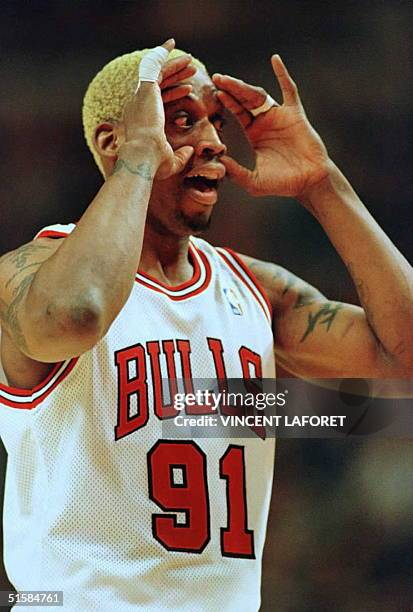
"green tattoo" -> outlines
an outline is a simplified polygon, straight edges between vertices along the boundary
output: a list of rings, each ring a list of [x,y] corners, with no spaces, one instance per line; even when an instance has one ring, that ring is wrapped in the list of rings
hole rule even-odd
[[[5,285],[6,289],[15,279],[18,275],[25,271],[29,268],[35,266],[38,268],[45,261],[40,261],[32,263],[31,263],[23,267],[17,271],[14,275],[9,278]]]
[[[21,270],[26,265],[27,261],[34,253],[38,253],[41,251],[49,252],[51,247],[40,244],[29,243],[29,244],[24,245],[16,250],[6,254],[1,258],[2,261],[6,261],[10,260],[15,266],[17,270]]]
[[[116,162],[113,172],[113,174],[117,173],[124,167],[129,173],[140,176],[146,180],[151,181],[153,178],[153,172],[151,166],[148,162],[142,162],[134,168],[129,165],[125,160],[119,159]]]
[[[312,304],[316,301],[317,297],[320,298],[320,296],[315,297],[314,295],[310,295],[305,293],[299,293],[297,297],[297,299],[294,305],[294,309],[296,309],[311,305]]]
[[[338,312],[342,308],[342,304],[334,304],[329,302],[322,305],[320,309],[313,314],[308,312],[308,321],[307,328],[300,341],[301,343],[307,338],[309,334],[313,332],[317,324],[321,325],[325,325],[327,333],[329,331],[332,324]]]
[[[7,305],[2,301],[0,312],[1,319],[6,326],[11,332],[18,347],[27,352],[28,348],[26,342],[18,317],[19,308],[31,285],[36,273],[34,272],[24,278],[22,282],[13,290],[13,298],[10,304]]]
[[[287,279],[286,284],[282,292],[282,296],[285,296],[292,287],[296,284],[297,280],[298,279],[294,276],[288,273],[287,274]]]

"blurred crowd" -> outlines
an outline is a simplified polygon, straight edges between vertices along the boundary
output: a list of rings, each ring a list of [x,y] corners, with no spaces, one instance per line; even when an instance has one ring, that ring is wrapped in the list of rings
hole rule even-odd
[[[328,2],[293,0],[153,0],[149,3],[135,1],[66,3],[54,2],[3,2],[0,24],[2,156],[0,190],[0,255],[28,240],[45,224],[78,220],[102,181],[83,140],[80,110],[85,86],[104,63],[121,53],[152,46],[174,35],[177,45],[203,60],[212,71],[226,72],[266,88],[276,97],[278,93],[268,60],[273,51],[281,54],[298,84],[307,113],[324,140],[330,152],[378,220],[406,257],[413,263],[411,166],[412,80],[409,73],[413,47],[411,32],[413,4],[406,0]],[[263,612],[311,612],[315,611],[378,612],[413,610],[412,562],[413,558],[413,444],[408,440],[348,440],[279,440],[275,485],[264,565]],[[286,266],[332,298],[358,302],[348,274],[318,225],[296,202],[268,197],[257,202],[229,183],[225,185],[207,239]],[[250,151],[238,127],[230,120],[226,136],[232,153],[240,160],[251,163]]]

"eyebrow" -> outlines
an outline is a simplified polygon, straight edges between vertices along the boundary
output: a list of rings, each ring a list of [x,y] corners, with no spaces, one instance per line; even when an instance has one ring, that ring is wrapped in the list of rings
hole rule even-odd
[[[186,101],[197,103],[201,103],[200,102],[199,98],[192,93],[191,92],[187,95],[172,101],[166,103],[165,106],[170,106],[174,105],[179,104]]]
[[[191,102],[197,103],[201,103],[201,99],[192,92],[189,92],[187,95],[181,98],[172,101],[167,103],[167,106],[187,100]],[[215,97],[218,91],[218,90],[215,86],[212,90],[212,93]],[[186,83],[179,83],[179,84],[174,87],[185,84]]]

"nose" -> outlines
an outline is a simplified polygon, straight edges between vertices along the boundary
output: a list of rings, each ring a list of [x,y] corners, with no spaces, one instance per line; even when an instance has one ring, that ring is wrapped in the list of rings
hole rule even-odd
[[[213,124],[208,120],[203,128],[198,142],[195,147],[196,156],[210,158],[226,154],[227,148],[221,139],[218,132]]]

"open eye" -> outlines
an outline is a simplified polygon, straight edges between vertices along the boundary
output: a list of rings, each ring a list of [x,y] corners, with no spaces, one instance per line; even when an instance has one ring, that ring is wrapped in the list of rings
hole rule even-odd
[[[221,132],[224,128],[226,124],[226,123],[225,119],[221,116],[220,115],[216,115],[216,116],[212,118],[212,122],[215,128],[218,132]]]
[[[192,126],[192,122],[190,117],[188,113],[184,112],[179,112],[181,113],[177,114],[173,117],[173,122],[174,126],[175,126],[182,129],[188,129]]]

